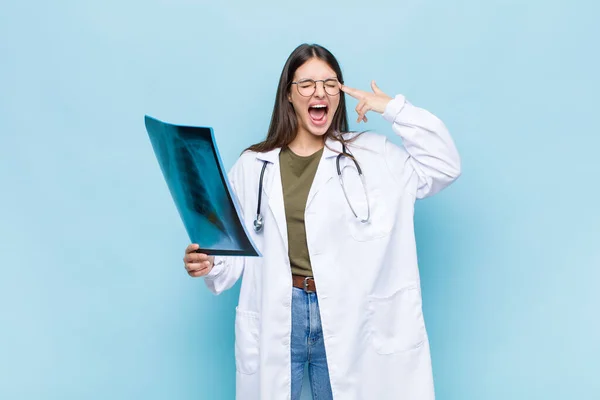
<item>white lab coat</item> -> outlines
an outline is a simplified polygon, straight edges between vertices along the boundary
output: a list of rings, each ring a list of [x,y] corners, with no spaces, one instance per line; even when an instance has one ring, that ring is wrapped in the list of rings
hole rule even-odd
[[[402,139],[403,146],[396,145],[380,134],[364,132],[349,148],[363,169],[370,205],[370,222],[365,224],[355,218],[345,199],[338,179],[335,162],[342,145],[329,139],[321,159],[308,197],[305,214],[307,243],[316,284],[333,396],[335,400],[434,400],[434,389],[428,337],[422,312],[422,301],[413,224],[414,200],[435,194],[453,182],[460,174],[460,157],[443,122],[431,113],[408,102],[399,94],[388,105],[383,115]],[[214,268],[203,280],[215,295],[231,287],[243,276],[235,323],[236,390],[238,400],[289,400],[291,389],[290,344],[291,322],[291,273],[288,255],[288,242],[279,163],[279,149],[263,153],[245,152],[230,170],[229,179],[241,205],[244,220],[263,257],[216,257]],[[352,168],[345,171],[348,195],[358,212],[365,209],[365,197],[351,160],[343,157],[340,164]],[[256,212],[259,178],[264,159],[268,163],[264,179],[262,212],[265,224],[263,232],[257,234],[252,228]]]

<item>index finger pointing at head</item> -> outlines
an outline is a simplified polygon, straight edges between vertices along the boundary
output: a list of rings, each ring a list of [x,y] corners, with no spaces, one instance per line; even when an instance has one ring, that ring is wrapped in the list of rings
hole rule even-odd
[[[341,90],[353,97],[358,99],[360,96],[362,92],[360,90],[349,87],[345,85],[342,85]]]

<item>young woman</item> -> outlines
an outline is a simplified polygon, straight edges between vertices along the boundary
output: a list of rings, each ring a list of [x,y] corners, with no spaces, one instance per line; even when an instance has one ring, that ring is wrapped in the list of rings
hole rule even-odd
[[[264,257],[213,257],[197,253],[198,245],[193,243],[186,248],[184,262],[189,276],[203,278],[211,292],[218,294],[231,287],[243,276],[235,323],[236,382],[238,399],[299,399],[301,390],[304,367],[307,362],[314,399],[406,399],[431,400],[434,394],[428,338],[423,317],[413,222],[414,201],[435,194],[453,182],[460,175],[460,159],[452,139],[442,121],[427,111],[411,104],[401,95],[390,98],[372,82],[372,93],[345,86],[340,67],[334,56],[322,46],[304,44],[294,50],[285,64],[280,79],[271,122],[266,140],[247,149],[231,169],[229,179],[242,208],[243,218]],[[367,111],[382,114],[402,140],[403,146],[396,145],[381,134],[348,132],[347,113],[344,93],[358,99],[357,121],[367,121]]]

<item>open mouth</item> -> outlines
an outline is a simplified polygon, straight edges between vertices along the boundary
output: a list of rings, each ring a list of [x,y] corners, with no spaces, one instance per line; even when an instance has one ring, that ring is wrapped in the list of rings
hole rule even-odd
[[[316,105],[310,106],[308,112],[313,124],[318,125],[324,125],[327,121],[328,105],[318,104],[320,105]]]

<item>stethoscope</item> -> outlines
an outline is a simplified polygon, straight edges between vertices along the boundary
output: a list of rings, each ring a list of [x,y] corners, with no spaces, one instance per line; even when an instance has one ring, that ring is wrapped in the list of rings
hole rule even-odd
[[[336,158],[336,168],[340,184],[347,202],[354,216],[363,223],[368,222],[370,217],[370,206],[366,188],[365,179],[361,168],[359,164],[351,154],[347,152],[344,144],[342,144],[342,152]],[[342,176],[342,170],[340,167],[340,161],[341,157],[346,157],[352,160],[355,165],[362,184],[367,204],[367,217],[363,218],[359,217],[353,207],[346,191]],[[264,174],[268,161],[263,161],[263,164],[259,180],[258,197],[256,216],[254,223],[254,230],[257,232],[261,232],[264,226],[264,221],[261,212],[261,208],[263,185]]]

